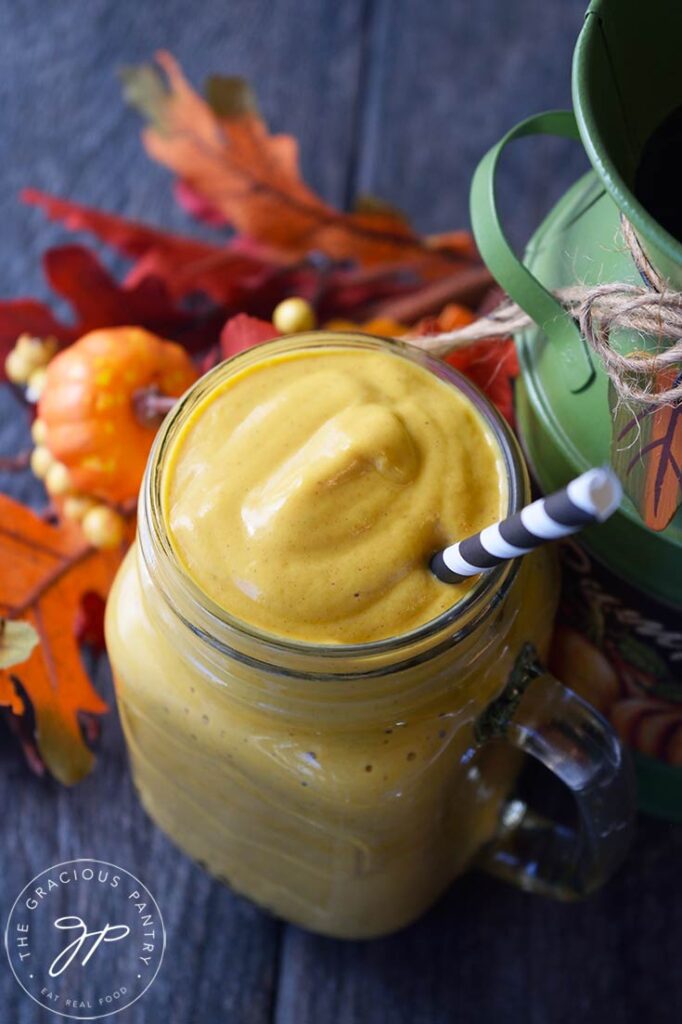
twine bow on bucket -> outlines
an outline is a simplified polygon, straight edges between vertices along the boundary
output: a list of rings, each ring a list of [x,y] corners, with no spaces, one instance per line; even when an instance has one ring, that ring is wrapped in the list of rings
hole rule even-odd
[[[611,463],[646,526],[655,531],[666,530],[682,501],[682,293],[672,290],[650,262],[628,220],[621,215],[621,232],[643,283],[609,283],[574,286],[557,290],[554,295],[577,322],[583,339],[602,363],[609,379],[612,428]],[[443,356],[477,342],[499,342],[532,325],[534,321],[514,301],[506,300],[488,315],[461,329],[406,340],[435,356]],[[622,355],[611,342],[616,332],[643,339],[641,348]],[[644,349],[644,337],[658,346]]]
[[[682,399],[682,374],[665,375],[665,385],[660,389],[660,374],[682,364],[682,293],[671,290],[646,256],[628,220],[621,215],[621,231],[643,284],[611,283],[563,288],[554,293],[567,311],[578,323],[583,337],[602,362],[619,399],[652,407],[673,405]],[[407,340],[433,355],[442,356],[479,341],[500,341],[530,326],[534,322],[523,309],[508,299],[490,313],[467,326],[447,332]],[[611,336],[617,330],[651,337],[662,343],[659,351],[634,351],[622,356],[611,344]]]

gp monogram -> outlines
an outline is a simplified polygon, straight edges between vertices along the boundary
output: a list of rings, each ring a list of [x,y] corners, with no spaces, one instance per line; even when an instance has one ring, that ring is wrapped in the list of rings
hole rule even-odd
[[[5,934],[6,951],[15,978],[26,994],[41,1006],[63,1017],[79,1020],[93,1020],[119,1012],[132,1004],[145,993],[158,973],[165,949],[165,931],[160,911],[151,893],[136,877],[118,866],[94,859],[79,859],[52,866],[34,878],[17,897],[10,913]]]
[[[94,939],[80,961],[81,966],[85,966],[101,942],[111,942],[126,938],[130,935],[130,928],[126,925],[116,925],[106,924],[104,928],[99,931],[88,931],[86,924],[79,916],[67,916],[54,920],[54,927],[60,930],[78,930],[77,937],[57,955],[50,966],[48,973],[51,978],[58,977],[77,959],[88,939]]]

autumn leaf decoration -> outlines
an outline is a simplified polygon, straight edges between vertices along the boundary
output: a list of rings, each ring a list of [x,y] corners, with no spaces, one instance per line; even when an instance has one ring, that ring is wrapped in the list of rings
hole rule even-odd
[[[614,412],[613,423],[612,462],[623,483],[624,489],[635,505],[646,525],[657,532],[666,528],[682,502],[682,403],[660,406],[641,405],[637,407],[622,403],[617,404],[612,393],[611,401]],[[655,383],[656,390],[668,389],[679,381],[675,369],[659,372]]]
[[[254,95],[242,79],[214,76],[207,81],[206,101],[192,90],[172,55],[161,51],[156,58],[166,75],[167,85],[155,67],[148,65],[124,71],[125,95],[150,121],[142,137],[149,156],[171,169],[181,181],[184,195],[194,194],[241,234],[291,257],[300,257],[315,250],[335,260],[353,260],[363,267],[408,263],[427,279],[450,274],[461,255],[472,256],[471,237],[464,231],[429,239],[416,235],[402,214],[379,202],[363,202],[355,212],[342,213],[326,203],[307,186],[300,175],[297,142],[292,136],[270,134],[258,111]]]
[[[70,323],[60,320],[45,303],[31,297],[0,300],[0,380],[3,376],[4,359],[20,334],[56,338],[62,348],[87,332],[100,327],[135,324],[184,345],[191,353],[216,354],[219,332],[229,318],[241,313],[267,320],[278,303],[290,295],[304,296],[315,308],[319,324],[341,316],[357,323],[379,316],[410,322],[440,310],[448,301],[477,303],[491,283],[468,231],[454,231],[434,236],[418,236],[401,213],[375,198],[361,198],[352,213],[339,212],[314,193],[299,175],[297,140],[287,134],[270,135],[258,112],[252,92],[241,79],[216,77],[209,80],[206,101],[190,88],[173,57],[161,53],[158,59],[167,79],[152,65],[129,70],[124,74],[126,96],[150,121],[142,136],[149,154],[175,172],[175,197],[188,213],[216,229],[215,242],[173,233],[29,188],[22,191],[21,198],[73,232],[88,232],[131,262],[122,282],[113,277],[94,250],[80,243],[57,246],[43,253],[46,282],[71,311]],[[402,303],[394,314],[390,304]]]
[[[83,593],[107,593],[120,560],[120,551],[99,551],[87,545],[74,524],[51,525],[11,498],[0,494],[0,603],[5,633],[0,639],[0,655],[8,636],[23,644],[22,658],[0,658],[0,704],[8,708],[13,716],[34,716],[36,750],[42,762],[59,781],[73,785],[89,772],[94,758],[83,737],[83,726],[92,723],[92,717],[107,712],[107,705],[93,688],[81,661],[75,626],[81,613]],[[33,636],[41,642],[34,646],[29,642]],[[17,626],[22,628],[23,638],[17,633]]]

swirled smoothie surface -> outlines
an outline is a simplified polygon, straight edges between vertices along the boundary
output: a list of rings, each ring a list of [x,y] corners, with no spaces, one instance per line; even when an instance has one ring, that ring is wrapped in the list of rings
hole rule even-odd
[[[173,547],[189,575],[214,602],[242,621],[279,636],[320,643],[358,643],[403,634],[437,616],[462,597],[472,582],[453,588],[434,579],[427,561],[435,549],[482,528],[505,514],[507,490],[500,452],[492,433],[468,400],[422,367],[389,352],[333,347],[275,355],[218,384],[194,410],[173,444],[164,478],[164,515]]]

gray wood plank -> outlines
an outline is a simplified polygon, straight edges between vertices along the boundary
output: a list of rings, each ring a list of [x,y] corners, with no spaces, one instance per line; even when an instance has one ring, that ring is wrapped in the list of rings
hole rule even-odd
[[[468,225],[468,196],[471,177],[480,157],[515,123],[544,109],[570,106],[570,67],[572,51],[586,6],[585,0],[555,0],[550,6],[542,0],[476,0],[475,4],[445,0],[374,0],[372,22],[372,65],[366,89],[356,189],[379,195],[412,214],[420,230],[436,232]],[[523,243],[552,203],[588,164],[578,144],[540,139],[518,142],[504,158],[500,184],[500,199],[510,237],[518,244]]]

